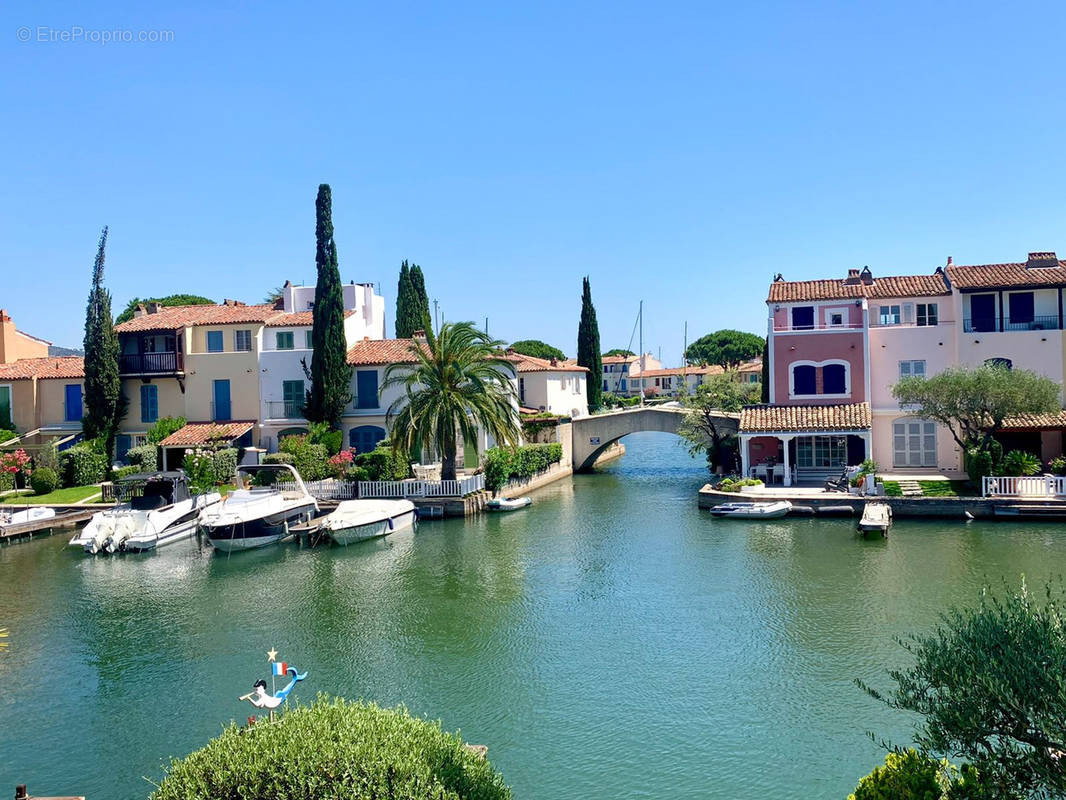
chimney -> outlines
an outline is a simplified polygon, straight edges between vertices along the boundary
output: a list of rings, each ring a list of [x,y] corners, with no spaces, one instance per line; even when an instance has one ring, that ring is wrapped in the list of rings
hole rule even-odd
[[[858,268],[850,268],[844,281],[845,285],[857,285],[860,281],[860,272]]]
[[[946,266],[950,267],[951,266],[953,265],[953,260],[952,256],[948,255],[947,260]]]
[[[426,343],[427,339],[425,330],[419,329],[414,331],[412,336],[413,340],[422,343]]]
[[[147,314],[158,314],[162,306],[157,302],[149,302],[147,305]]]
[[[1056,252],[1029,252],[1026,264],[1026,269],[1055,267],[1059,266]]]
[[[868,285],[872,285],[874,281],[874,278],[870,269],[868,265],[862,269],[860,275],[860,279],[863,284]]]
[[[134,310],[134,318],[138,318],[148,313],[146,306],[142,303],[138,303]]]

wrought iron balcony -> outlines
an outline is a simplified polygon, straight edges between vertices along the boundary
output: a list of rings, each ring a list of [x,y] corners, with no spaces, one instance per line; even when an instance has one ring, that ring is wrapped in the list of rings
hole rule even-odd
[[[172,374],[184,371],[183,354],[176,352],[152,352],[154,353],[131,354],[120,354],[119,359],[120,374],[127,375],[162,374]]]
[[[1035,316],[1031,320],[1021,321],[1012,320],[1008,317],[989,316],[964,319],[964,333],[984,332],[1058,330],[1062,328],[1060,318],[1056,315],[1048,315],[1046,316]]]
[[[303,405],[303,400],[288,400],[286,401],[267,401],[269,419],[281,419],[290,420],[303,419],[302,409]]]

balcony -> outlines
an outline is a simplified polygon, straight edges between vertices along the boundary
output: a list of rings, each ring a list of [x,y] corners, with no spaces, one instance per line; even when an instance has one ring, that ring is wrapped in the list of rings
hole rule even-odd
[[[1062,329],[1062,322],[1057,314],[1047,316],[1036,316],[1026,321],[1013,321],[1008,317],[998,317],[994,316],[969,318],[964,318],[964,333],[1011,331],[1025,331],[1058,330]]]
[[[774,332],[802,332],[818,330],[832,330],[836,331],[859,330],[863,328],[862,322],[850,322],[839,324],[830,324],[823,321],[817,321],[811,324],[801,325],[792,325],[790,322],[780,323],[775,322],[773,328]]]
[[[304,418],[302,413],[303,401],[289,400],[287,401],[267,401],[268,411],[268,418],[273,419],[296,420]]]
[[[174,374],[184,371],[183,354],[176,352],[153,352],[137,354],[120,354],[119,359],[119,370],[121,375],[137,375]]]

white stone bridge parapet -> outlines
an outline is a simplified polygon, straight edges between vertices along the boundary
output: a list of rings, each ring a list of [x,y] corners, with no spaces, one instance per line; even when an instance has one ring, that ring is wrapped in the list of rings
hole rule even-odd
[[[606,448],[627,434],[643,431],[657,431],[677,434],[679,426],[687,413],[684,408],[677,406],[644,406],[618,410],[584,417],[574,418],[572,424],[573,450],[573,466],[575,471],[590,469]],[[737,434],[740,414],[720,412],[723,433]]]

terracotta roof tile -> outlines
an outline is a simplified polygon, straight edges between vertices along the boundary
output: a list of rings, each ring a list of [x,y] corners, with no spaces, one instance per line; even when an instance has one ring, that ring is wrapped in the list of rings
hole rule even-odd
[[[313,311],[301,311],[299,312],[281,312],[272,317],[265,322],[265,327],[288,327],[311,326],[313,323]],[[347,318],[356,313],[354,309],[344,311],[344,317]]]
[[[848,299],[912,297],[949,295],[950,291],[942,273],[936,272],[930,275],[874,277],[873,284],[846,283],[844,279],[836,279],[804,281],[775,281],[771,283],[767,302],[793,302]]]
[[[281,313],[271,304],[243,305],[213,304],[163,307],[153,314],[144,314],[116,326],[116,332],[122,333],[169,330],[198,325],[254,323],[262,323]]]
[[[347,351],[347,363],[354,365],[387,365],[395,363],[413,363],[414,359],[409,351],[414,339],[385,339],[379,340],[363,339]]]
[[[1066,286],[1066,262],[1059,260],[1056,267],[1027,267],[1026,263],[1012,263],[977,265],[953,265],[947,267],[947,273],[953,285],[959,289],[1007,287],[1019,287]]]
[[[589,372],[587,368],[563,361],[559,361],[554,364],[549,360],[512,352],[507,352],[506,357],[515,364],[516,371],[520,373],[533,372],[579,372],[584,373]]]
[[[722,374],[725,372],[724,368],[718,365],[708,365],[700,367],[682,367],[655,369],[650,369],[638,374],[638,377],[680,376],[684,374],[691,375],[701,375]]]
[[[1047,428],[1066,428],[1066,410],[1048,414],[1037,414],[1021,415],[1004,419],[1003,430],[1029,430]]]
[[[239,438],[254,427],[254,421],[229,421],[227,422],[197,422],[189,423],[160,442],[161,447],[195,446],[219,442],[231,442]]]
[[[633,355],[635,356],[603,356],[600,363],[605,364],[631,363],[639,360],[639,356]]]
[[[43,379],[52,378],[63,379],[80,378],[84,377],[84,362],[82,357],[48,357],[40,358],[19,359],[11,363],[0,365],[0,380],[13,380],[37,378]]]
[[[759,405],[743,407],[739,429],[742,433],[774,432],[809,432],[866,430],[871,427],[871,414],[869,404],[864,403],[812,406]]]

